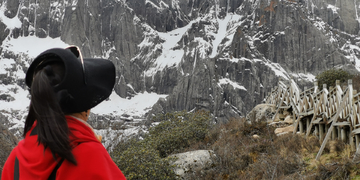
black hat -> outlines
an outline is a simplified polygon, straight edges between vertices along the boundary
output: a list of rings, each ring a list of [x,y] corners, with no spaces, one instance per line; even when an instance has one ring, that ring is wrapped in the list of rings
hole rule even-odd
[[[94,107],[110,96],[115,83],[115,66],[111,61],[104,59],[86,58],[82,60],[82,57],[80,51],[74,54],[73,49],[68,49],[54,48],[45,51],[35,58],[28,70],[26,74],[26,83],[30,90],[34,73],[42,66],[56,59],[64,63],[65,70],[63,78],[60,83],[54,86],[54,90],[56,94],[61,107],[64,113],[75,113],[88,110]]]

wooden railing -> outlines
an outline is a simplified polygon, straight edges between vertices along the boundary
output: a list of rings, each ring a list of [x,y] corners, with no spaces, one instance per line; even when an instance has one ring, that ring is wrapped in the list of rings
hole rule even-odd
[[[280,80],[277,87],[273,88],[272,90],[265,99],[265,104],[274,104],[276,107],[276,112],[272,119],[274,120],[285,111],[290,111],[294,120],[294,129],[293,133],[300,133],[307,137],[311,134],[319,138],[322,144],[316,158],[318,161],[325,146],[329,139],[339,139],[350,144],[351,148],[355,153],[354,161],[358,161],[360,157],[360,93],[353,89],[352,80],[348,80],[348,84],[347,87],[342,88],[338,79],[334,88],[324,85],[320,90],[316,81],[313,87],[309,89],[305,88],[301,93],[299,88],[293,80],[287,81]]]

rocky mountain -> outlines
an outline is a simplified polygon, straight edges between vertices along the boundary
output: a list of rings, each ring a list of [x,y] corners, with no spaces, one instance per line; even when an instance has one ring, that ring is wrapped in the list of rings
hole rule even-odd
[[[5,102],[17,101],[14,94],[20,92],[26,95],[26,89],[23,80],[27,67],[34,57],[29,51],[18,51],[19,47],[9,43],[19,39],[32,37],[39,39],[58,39],[65,44],[79,45],[86,57],[100,57],[109,59],[116,65],[117,71],[116,95],[123,99],[132,99],[143,93],[150,93],[165,95],[143,114],[134,118],[139,120],[131,123],[143,125],[146,118],[150,119],[153,114],[178,110],[188,110],[205,109],[210,110],[218,122],[223,122],[230,118],[244,116],[257,104],[261,102],[273,86],[277,84],[279,78],[295,80],[300,87],[310,85],[318,73],[330,68],[343,68],[355,74],[360,70],[360,1],[354,0],[178,0],[67,0],[60,1],[48,0],[0,0],[0,41],[1,45],[0,64],[10,59],[12,62],[0,71],[1,83],[5,88],[0,88],[0,101]],[[132,115],[124,113],[110,118],[99,117],[95,115],[91,122],[98,129],[107,129],[114,124],[129,124]],[[0,111],[6,118],[7,126],[13,129],[21,126],[25,116],[26,108]],[[31,43],[21,45],[25,49],[35,46]],[[116,123],[114,119],[123,119]]]
[[[7,158],[10,154],[11,150],[17,145],[18,139],[11,133],[10,133],[4,125],[0,124],[0,143],[2,148],[0,150],[0,172],[2,172],[2,168]]]

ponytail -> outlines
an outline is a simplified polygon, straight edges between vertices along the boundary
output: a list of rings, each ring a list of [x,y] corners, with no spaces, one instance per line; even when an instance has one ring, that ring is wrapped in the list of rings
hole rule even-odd
[[[28,115],[26,119],[24,131],[24,137],[31,128],[36,119],[37,123],[37,127],[38,143],[44,145],[45,149],[49,147],[55,159],[57,155],[76,165],[77,163],[72,153],[72,148],[70,144],[69,134],[70,132],[65,116],[60,106],[53,88],[53,86],[61,82],[62,76],[64,72],[64,65],[60,63],[53,63],[45,66],[35,73],[31,86],[31,101]]]

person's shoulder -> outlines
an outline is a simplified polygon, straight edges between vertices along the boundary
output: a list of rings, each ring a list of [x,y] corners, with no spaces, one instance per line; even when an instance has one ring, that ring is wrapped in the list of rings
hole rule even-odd
[[[87,153],[94,153],[103,152],[101,151],[107,152],[105,148],[102,144],[98,142],[91,141],[89,142],[84,142],[77,145],[73,150],[73,154],[82,153],[80,154]]]
[[[108,153],[102,145],[101,143],[91,142],[85,142],[78,145],[74,148],[72,152],[77,162],[77,165],[73,165],[68,161],[66,161],[62,164],[60,169],[68,169],[67,171],[71,172],[71,171],[75,170],[81,172],[93,167],[94,165],[95,167],[97,163],[104,164],[107,160],[103,157],[108,155]]]
[[[103,179],[125,179],[125,177],[120,170],[112,160],[105,148],[101,143],[97,142],[86,142],[80,144],[73,149],[73,153],[77,162],[77,165],[74,165],[67,161],[64,161],[59,170],[59,179]]]

